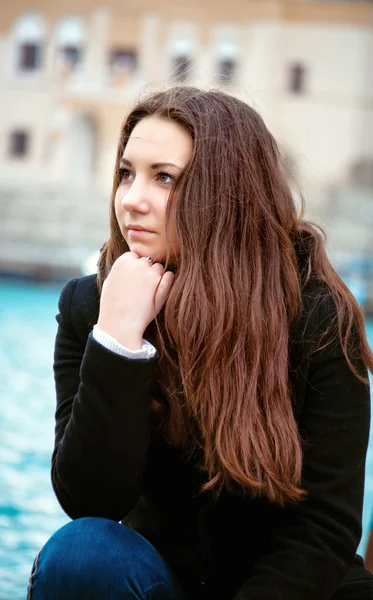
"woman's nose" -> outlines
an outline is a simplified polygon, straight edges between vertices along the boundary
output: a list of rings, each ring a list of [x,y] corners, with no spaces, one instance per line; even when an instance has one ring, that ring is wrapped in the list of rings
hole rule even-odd
[[[145,185],[139,181],[134,181],[130,187],[124,192],[121,200],[121,204],[124,209],[129,212],[134,211],[147,212],[149,209],[149,202],[147,196],[147,190]]]

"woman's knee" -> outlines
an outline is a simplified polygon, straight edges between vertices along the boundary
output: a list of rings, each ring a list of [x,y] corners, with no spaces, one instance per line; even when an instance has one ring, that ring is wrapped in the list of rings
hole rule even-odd
[[[126,539],[131,537],[129,530],[119,523],[107,519],[92,517],[87,517],[71,521],[56,532],[43,547],[34,563],[33,572],[30,579],[30,587],[29,596],[32,600],[42,598],[46,600],[63,597],[84,598],[88,591],[95,588],[98,595],[103,592],[99,588],[109,582],[115,585],[115,579],[123,576],[121,570],[125,569],[126,555]]]
[[[105,551],[110,548],[110,559],[118,550],[116,540],[115,530],[118,528],[124,529],[122,525],[118,523],[107,519],[92,517],[86,517],[71,521],[54,533],[42,549],[40,555],[49,566],[60,569],[64,566],[69,569],[84,562],[88,562],[94,565],[96,561],[101,565],[101,569],[105,561],[105,558],[109,558],[109,554]]]
[[[170,581],[170,574],[167,567],[151,544],[136,532],[121,524],[107,519],[92,517],[87,517],[71,521],[56,532],[48,541],[42,549],[35,564],[31,578],[29,597],[36,600],[40,598],[44,600],[63,598],[84,598],[87,593],[90,598],[104,598],[111,586],[124,594],[129,589],[138,592],[132,597],[141,597],[141,591],[161,581]]]

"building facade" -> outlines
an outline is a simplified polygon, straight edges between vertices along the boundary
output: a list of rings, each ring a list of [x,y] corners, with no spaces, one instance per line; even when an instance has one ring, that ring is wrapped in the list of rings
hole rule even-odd
[[[67,0],[63,3],[40,0],[30,10],[27,2],[17,0],[0,11],[0,213],[1,217],[0,268],[12,255],[14,264],[32,260],[36,263],[49,254],[59,264],[65,260],[74,265],[89,250],[101,245],[107,235],[108,207],[117,140],[121,123],[129,107],[142,92],[165,87],[174,82],[196,85],[204,88],[219,87],[235,93],[259,110],[281,147],[286,164],[309,201],[311,212],[330,214],[328,207],[329,191],[350,186],[372,186],[373,140],[373,3],[361,1],[247,0],[188,2],[160,0],[112,0],[101,6],[90,0]]]

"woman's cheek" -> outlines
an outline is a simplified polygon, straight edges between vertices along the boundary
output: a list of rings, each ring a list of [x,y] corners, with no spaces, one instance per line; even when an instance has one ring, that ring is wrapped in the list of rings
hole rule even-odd
[[[123,198],[123,193],[119,187],[116,192],[114,201],[115,213],[116,214],[118,221],[120,216],[121,215],[123,214],[123,208],[121,202],[122,196]]]

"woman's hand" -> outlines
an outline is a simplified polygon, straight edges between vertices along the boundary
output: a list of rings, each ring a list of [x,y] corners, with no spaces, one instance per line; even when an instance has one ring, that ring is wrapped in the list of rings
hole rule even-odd
[[[99,317],[97,325],[101,330],[115,338],[118,342],[133,350],[142,348],[143,333],[148,325],[160,311],[165,302],[174,279],[174,274],[170,271],[165,272],[164,266],[159,263],[150,264],[146,258],[141,258],[134,252],[126,252],[117,259],[103,285],[101,296]],[[160,279],[161,281],[156,293],[154,307],[154,294]]]

